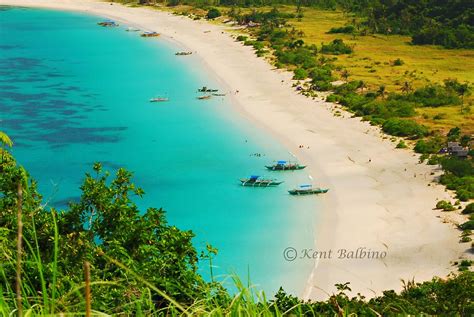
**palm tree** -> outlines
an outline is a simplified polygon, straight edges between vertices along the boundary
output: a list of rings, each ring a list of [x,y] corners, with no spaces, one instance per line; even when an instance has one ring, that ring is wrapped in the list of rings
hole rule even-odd
[[[381,96],[382,99],[385,99],[385,93],[386,93],[385,89],[385,85],[380,85],[378,91],[377,89],[377,93],[380,97]]]
[[[0,142],[2,146],[1,151],[2,151],[1,162],[2,163],[3,163],[5,150],[5,146],[11,147],[13,146],[13,142],[12,141],[8,136],[8,135],[1,131],[0,132]]]

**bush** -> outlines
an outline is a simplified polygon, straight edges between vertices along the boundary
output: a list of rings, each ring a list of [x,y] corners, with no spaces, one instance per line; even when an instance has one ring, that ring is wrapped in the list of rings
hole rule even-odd
[[[440,164],[440,157],[436,155],[431,155],[428,160],[427,164],[430,165],[436,165]]]
[[[439,137],[435,137],[428,140],[419,140],[416,144],[414,148],[415,152],[423,154],[426,153],[433,154],[438,153],[441,149],[443,145],[443,140]]]
[[[440,200],[436,205],[436,209],[442,209],[444,211],[451,211],[455,210],[455,207],[449,202],[444,200]]]
[[[400,66],[404,65],[404,61],[399,58],[398,58],[394,61],[393,62],[393,66]]]
[[[459,159],[454,157],[447,157],[441,161],[444,170],[449,172],[456,176],[460,177],[469,176],[473,176],[474,174],[474,167],[472,161]]]
[[[211,8],[207,13],[206,18],[209,19],[214,19],[220,16],[221,16],[221,12],[216,8]]]
[[[332,84],[324,81],[316,81],[312,83],[312,88],[313,90],[322,91],[328,91],[332,89],[333,88]]]
[[[389,99],[404,100],[410,101],[426,107],[438,107],[448,105],[457,105],[461,103],[459,96],[451,89],[447,87],[436,84],[432,84],[424,87],[419,88],[412,93],[406,94],[392,94]]]
[[[396,118],[393,118],[386,120],[382,127],[383,131],[391,135],[418,138],[428,135],[428,129],[424,126],[420,125],[412,120],[407,120]]]
[[[322,44],[322,48],[321,49],[322,53],[329,54],[339,55],[342,54],[351,54],[353,51],[351,47],[344,43],[342,39],[335,39],[329,44]]]
[[[471,191],[461,188],[457,190],[456,196],[459,200],[464,201],[468,201],[473,198],[474,198],[474,193]]]
[[[240,35],[236,38],[238,42],[239,41],[245,42],[248,38],[247,36]]]
[[[260,41],[253,41],[252,46],[253,46],[255,50],[261,50],[265,48],[265,46],[264,42]]]
[[[294,74],[293,79],[298,80],[302,80],[307,78],[308,77],[308,73],[305,69],[299,68],[298,68],[294,70]]]
[[[333,94],[329,95],[326,98],[326,102],[331,102],[336,103],[340,100],[338,100],[338,96]]]
[[[474,220],[470,220],[464,223],[459,226],[461,228],[459,229],[466,230],[474,230]]]
[[[355,27],[351,25],[346,25],[348,26],[338,27],[334,27],[330,29],[327,33],[332,34],[340,33],[351,34],[355,32]]]
[[[407,146],[404,140],[400,140],[396,147],[397,148],[401,149],[406,148],[407,148]]]
[[[469,203],[471,204],[468,204],[462,212],[462,214],[470,214],[474,213],[474,203]]]
[[[448,171],[440,177],[440,182],[444,185],[450,190],[455,190],[457,194],[457,198],[462,201],[467,201],[474,198],[474,176],[469,176],[459,177]],[[441,162],[442,166],[444,161],[442,158]]]

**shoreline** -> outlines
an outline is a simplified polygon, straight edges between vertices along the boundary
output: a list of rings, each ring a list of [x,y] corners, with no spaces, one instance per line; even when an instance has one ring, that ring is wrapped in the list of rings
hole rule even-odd
[[[319,299],[336,291],[334,284],[349,281],[354,294],[359,293],[371,297],[389,289],[401,290],[402,286],[400,279],[420,281],[428,280],[435,276],[445,277],[452,269],[450,262],[461,257],[467,247],[458,243],[459,233],[453,225],[443,223],[444,219],[459,221],[456,216],[432,210],[438,199],[452,199],[442,185],[428,185],[437,172],[434,167],[418,163],[418,156],[408,150],[396,150],[394,143],[380,137],[381,130],[357,119],[351,119],[347,112],[341,111],[344,117],[336,117],[329,111],[334,105],[297,94],[291,87],[291,73],[276,70],[263,59],[256,57],[252,49],[237,42],[225,31],[228,27],[210,24],[204,21],[193,21],[188,18],[146,8],[131,8],[116,4],[86,0],[78,1],[68,0],[0,0],[0,4],[77,11],[114,19],[122,23],[163,34],[166,39],[194,52],[208,71],[229,89],[241,91],[236,95],[230,94],[231,102],[244,117],[273,134],[288,149],[308,165],[307,169],[319,185],[330,188],[329,194],[317,197],[322,206],[318,221],[316,250],[354,250],[360,247],[388,252],[385,259],[316,259],[315,267],[301,296],[305,299]],[[298,250],[306,248],[314,241],[309,241],[307,246],[293,246]],[[299,144],[305,144],[305,149],[298,148]]]

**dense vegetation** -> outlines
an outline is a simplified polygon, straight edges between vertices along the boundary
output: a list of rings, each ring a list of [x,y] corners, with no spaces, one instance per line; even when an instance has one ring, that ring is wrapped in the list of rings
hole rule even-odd
[[[141,214],[132,198],[139,198],[145,193],[131,182],[131,173],[119,168],[112,180],[98,163],[94,165],[92,174],[87,174],[81,187],[82,195],[79,202],[70,204],[67,210],[59,211],[43,206],[35,182],[4,148],[13,145],[5,134],[1,133],[0,189],[0,315],[10,315],[20,309],[26,314],[44,315],[62,312],[83,314],[91,308],[96,312],[142,316],[213,315],[301,315],[314,316],[323,314],[345,316],[351,314],[366,316],[409,314],[455,314],[468,317],[474,313],[474,274],[466,269],[471,264],[465,261],[460,266],[466,271],[445,280],[437,278],[420,284],[406,282],[402,292],[387,291],[381,296],[367,301],[363,296],[349,297],[350,283],[337,284],[338,292],[330,296],[327,301],[305,302],[280,290],[271,300],[234,279],[239,292],[230,295],[217,281],[205,282],[195,271],[199,260],[208,261],[218,252],[210,246],[199,256],[192,244],[193,232],[180,230],[166,223],[165,214],[162,209],[150,208]]]

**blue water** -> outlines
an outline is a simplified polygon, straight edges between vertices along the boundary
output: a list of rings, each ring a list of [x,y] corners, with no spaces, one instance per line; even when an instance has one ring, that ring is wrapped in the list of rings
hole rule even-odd
[[[204,69],[195,56],[179,57],[173,54],[179,49],[164,39],[144,39],[134,32],[125,32],[125,27],[111,29],[98,27],[99,18],[76,13],[31,9],[2,7],[0,13],[0,129],[10,135],[15,144],[13,153],[39,182],[39,187],[49,205],[64,209],[69,200],[77,200],[80,195],[79,187],[86,171],[90,171],[93,162],[100,161],[111,171],[124,167],[134,172],[134,181],[145,190],[146,196],[137,203],[144,210],[149,206],[165,208],[169,222],[183,229],[192,229],[196,234],[195,247],[203,251],[207,242],[220,250],[215,262],[214,274],[222,277],[235,272],[245,281],[249,272],[252,283],[272,294],[281,286],[294,293],[300,293],[311,270],[311,263],[303,261],[285,262],[282,251],[288,246],[311,247],[314,241],[315,197],[294,198],[288,195],[286,189],[308,179],[305,172],[266,173],[263,165],[275,159],[291,158],[289,152],[269,134],[251,125],[222,97],[204,101],[197,100],[197,88],[204,85],[224,89]],[[276,189],[244,188],[238,185],[238,179],[255,173],[281,178],[286,182]],[[149,98],[164,94],[171,99],[166,103],[148,103]],[[209,272],[207,263],[202,263],[199,272],[208,278]],[[261,157],[251,156],[261,152]]]

